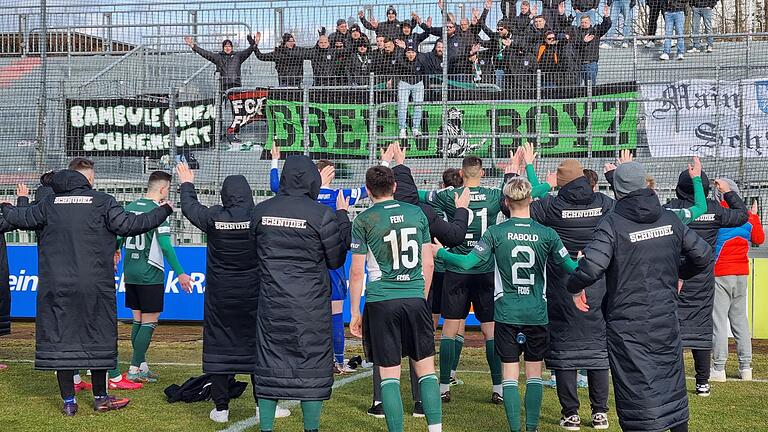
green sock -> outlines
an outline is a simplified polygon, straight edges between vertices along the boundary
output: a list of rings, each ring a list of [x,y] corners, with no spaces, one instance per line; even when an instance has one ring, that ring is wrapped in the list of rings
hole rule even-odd
[[[400,380],[395,378],[389,378],[381,380],[381,391],[383,408],[387,424],[388,432],[403,432],[403,408],[400,390]]]
[[[304,430],[315,430],[319,429],[320,423],[320,419],[323,403],[323,401],[301,401],[301,407],[303,416]]]
[[[520,397],[518,387],[518,380],[504,380],[502,384],[503,388],[503,393],[504,405],[510,429],[511,432],[520,432]]]
[[[461,354],[464,343],[464,335],[457,335],[454,339],[454,360],[452,364],[452,371],[458,370],[458,366],[460,359]]]
[[[493,339],[485,341],[485,348],[486,358],[490,369],[492,381],[492,385],[498,385],[502,384],[502,372],[501,361],[500,357],[496,354],[495,349],[495,344]]]
[[[539,377],[532,377],[527,379],[525,398],[526,420],[526,429],[533,432],[538,427],[542,402],[543,396],[543,390],[542,379]]]
[[[263,432],[272,431],[274,427],[275,415],[277,404],[277,400],[258,398],[259,417],[260,429]]]
[[[131,333],[131,342],[132,348],[135,341],[135,340],[141,326],[141,322],[139,321],[134,321],[132,322]]]
[[[136,335],[133,348],[133,355],[132,357],[131,366],[139,367],[142,362],[146,361],[146,353],[149,347],[154,330],[158,323],[143,323],[140,327]]]
[[[119,362],[117,367],[114,369],[108,371],[108,376],[110,379],[115,378],[116,378],[121,375],[121,373],[119,369]]]
[[[442,423],[442,405],[439,388],[438,380],[435,374],[431,373],[423,376],[419,378],[419,386],[424,412],[428,425],[436,425]]]
[[[439,366],[440,368],[440,384],[446,385],[450,384],[450,374],[454,359],[454,352],[455,340],[452,338],[442,337],[440,344]]]

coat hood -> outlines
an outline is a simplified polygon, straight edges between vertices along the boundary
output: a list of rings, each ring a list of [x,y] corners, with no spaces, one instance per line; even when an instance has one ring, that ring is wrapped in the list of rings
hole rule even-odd
[[[71,170],[62,170],[53,175],[51,182],[51,186],[55,194],[64,193],[79,189],[91,189],[91,186],[88,180],[84,175],[77,171]]]
[[[693,182],[687,170],[683,170],[680,174],[676,190],[676,195],[679,199],[691,202],[694,202]],[[702,184],[704,188],[705,197],[709,196],[710,190],[710,186],[708,178],[705,172],[702,171],[701,176]]]
[[[226,208],[234,207],[253,208],[254,204],[252,194],[252,189],[244,176],[240,175],[231,175],[226,177],[223,183],[221,191],[221,197],[222,205]]]
[[[658,220],[662,213],[662,208],[657,195],[651,188],[644,188],[632,192],[617,201],[614,212],[631,221],[638,223],[652,223]]]
[[[565,184],[558,192],[558,196],[570,203],[579,204],[586,204],[592,202],[594,198],[594,192],[589,181],[586,177],[581,176]]]
[[[279,194],[294,196],[299,196],[306,195],[315,201],[318,197],[321,185],[321,178],[316,166],[309,157],[301,155],[295,155],[287,158],[280,179]]]

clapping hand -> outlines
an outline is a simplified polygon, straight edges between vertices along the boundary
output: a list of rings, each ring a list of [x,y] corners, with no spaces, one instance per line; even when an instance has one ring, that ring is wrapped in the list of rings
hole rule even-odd
[[[194,173],[189,167],[186,163],[180,163],[176,165],[176,170],[179,180],[179,184],[188,183],[194,183]]]

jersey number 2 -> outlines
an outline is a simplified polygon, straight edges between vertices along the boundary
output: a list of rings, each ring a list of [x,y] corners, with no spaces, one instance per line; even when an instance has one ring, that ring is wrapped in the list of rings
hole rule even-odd
[[[418,262],[418,242],[414,239],[408,237],[417,235],[417,230],[414,226],[410,228],[402,228],[400,231],[400,240],[398,244],[397,230],[391,230],[382,240],[390,244],[393,258],[392,270],[399,270],[401,265],[407,269],[415,268]]]
[[[523,245],[519,245],[514,247],[511,253],[513,259],[515,259],[522,253],[527,254],[528,256],[526,261],[518,260],[515,261],[511,268],[512,274],[512,282],[516,285],[534,285],[535,275],[531,273],[528,278],[519,276],[519,269],[531,269],[535,264],[535,255],[534,250],[529,246]]]

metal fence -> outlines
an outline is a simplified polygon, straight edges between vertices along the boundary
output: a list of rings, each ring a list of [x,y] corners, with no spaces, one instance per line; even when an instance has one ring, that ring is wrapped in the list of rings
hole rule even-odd
[[[579,83],[577,76],[551,87],[547,73],[534,70],[519,76],[507,74],[501,88],[492,68],[479,67],[480,74],[461,77],[450,75],[447,67],[426,82],[423,102],[409,101],[406,113],[406,139],[401,139],[397,88],[400,77],[375,75],[353,86],[342,73],[331,84],[316,85],[309,60],[293,88],[280,87],[274,64],[251,57],[242,66],[243,87],[230,90],[227,99],[212,64],[189,50],[182,38],[194,35],[198,44],[212,50],[225,38],[233,40],[236,50],[247,48],[246,34],[262,30],[261,51],[270,53],[284,31],[292,32],[300,46],[314,46],[317,26],[333,27],[338,18],[355,17],[359,9],[382,20],[386,4],[366,5],[356,2],[241,2],[227,5],[214,0],[181,3],[97,5],[86,10],[73,6],[52,6],[43,21],[39,9],[25,9],[26,49],[0,61],[0,193],[7,201],[13,198],[16,182],[34,187],[41,172],[64,167],[72,156],[85,155],[97,162],[97,186],[128,202],[140,196],[149,171],[170,168],[177,156],[194,157],[199,163],[196,182],[203,202],[217,203],[219,186],[228,174],[245,174],[259,200],[271,195],[269,183],[270,150],[275,143],[283,148],[283,154],[300,153],[337,162],[337,187],[360,186],[366,168],[376,161],[380,149],[396,138],[408,145],[409,161],[417,181],[427,190],[437,187],[442,169],[458,166],[463,155],[476,154],[483,157],[488,185],[497,185],[510,151],[526,140],[534,143],[542,157],[536,168],[542,177],[566,157],[579,158],[586,167],[598,171],[623,148],[632,148],[638,160],[647,164],[663,200],[673,196],[678,175],[685,167],[690,155],[699,154],[710,177],[725,176],[738,180],[746,199],[768,197],[765,189],[768,170],[764,163],[768,141],[768,33],[715,33],[714,53],[686,53],[685,61],[659,61],[659,47],[639,43],[664,40],[659,36],[613,39],[619,47],[601,49],[597,85]],[[238,142],[231,131],[233,95],[258,88],[266,97],[259,120],[241,127]],[[403,16],[413,10],[441,25],[443,13],[471,17],[473,4],[448,4],[444,13],[435,4],[394,4]],[[179,243],[204,242],[204,236],[177,214],[174,222]],[[417,106],[421,110],[420,136],[415,137],[412,128]],[[420,52],[429,53],[438,39],[435,35],[421,44]],[[0,12],[0,26],[9,15],[18,19],[19,10]],[[31,241],[29,234],[12,233],[10,241]],[[500,15],[495,2],[486,22],[493,23]]]

